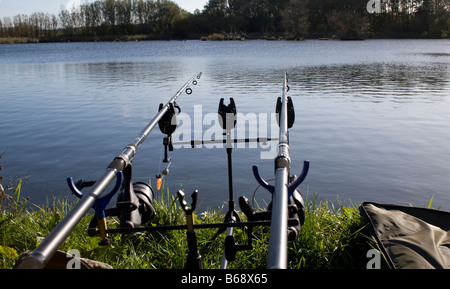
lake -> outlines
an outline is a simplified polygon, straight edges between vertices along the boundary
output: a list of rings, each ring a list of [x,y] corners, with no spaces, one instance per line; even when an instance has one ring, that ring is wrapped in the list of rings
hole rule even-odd
[[[450,40],[402,40],[330,41],[310,40],[300,42],[255,40],[234,42],[166,41],[111,43],[76,43],[0,45],[0,148],[3,182],[23,180],[22,195],[30,197],[32,203],[42,204],[49,200],[70,196],[65,178],[92,180],[100,178],[109,164],[141,131],[157,112],[159,104],[170,99],[188,79],[199,72],[204,73],[190,96],[183,93],[177,101],[182,110],[183,122],[176,140],[185,140],[190,137],[221,137],[214,123],[220,98],[233,98],[243,120],[238,119],[234,137],[251,136],[256,131],[259,135],[277,137],[277,133],[270,130],[270,117],[275,111],[276,98],[281,95],[284,73],[288,71],[290,92],[296,111],[296,121],[290,132],[292,173],[300,174],[304,160],[311,160],[310,172],[300,188],[305,197],[345,204],[369,201],[426,207],[433,196],[433,207],[450,210]],[[178,145],[169,155],[172,161],[166,182],[172,195],[183,185],[187,194],[198,188],[200,206],[216,208],[226,203],[228,198],[227,155],[224,147],[189,148]],[[232,149],[235,198],[244,195],[262,205],[271,199],[269,193],[258,187],[252,172],[252,165],[257,164],[264,178],[273,179],[273,160],[261,157],[274,144],[250,144]],[[140,148],[134,159],[134,181],[152,180],[166,167],[162,160],[163,135],[157,126]]]

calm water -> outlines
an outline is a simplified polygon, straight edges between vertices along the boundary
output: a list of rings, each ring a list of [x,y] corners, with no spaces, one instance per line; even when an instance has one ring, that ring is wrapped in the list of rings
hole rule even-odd
[[[338,198],[343,203],[369,201],[426,206],[434,194],[434,205],[450,210],[450,41],[421,40],[375,40],[358,42],[318,41],[290,42],[278,41],[210,42],[192,41],[176,42],[102,43],[15,45],[0,45],[0,151],[5,181],[24,178],[23,195],[30,196],[33,203],[43,203],[48,199],[70,195],[65,179],[69,176],[80,179],[94,180],[102,176],[106,167],[121,150],[136,137],[156,112],[160,102],[166,102],[191,76],[201,71],[203,76],[192,95],[183,95],[177,100],[184,113],[193,116],[196,105],[201,105],[202,114],[216,113],[219,99],[234,97],[239,112],[247,116],[273,113],[276,99],[281,93],[284,70],[290,74],[290,93],[296,109],[296,122],[291,131],[291,152],[294,173],[300,173],[303,160],[311,160],[310,173],[301,187],[302,193],[335,202]],[[183,184],[187,193],[199,189],[202,206],[218,207],[228,201],[226,149],[177,149],[170,154],[173,160],[167,180],[172,194]],[[234,185],[236,200],[241,194],[251,198],[255,191],[257,200],[270,200],[268,193],[259,189],[251,171],[252,164],[258,164],[263,176],[268,179],[273,178],[273,160],[260,159],[262,147],[250,148],[233,149]],[[134,161],[134,180],[143,181],[152,178],[164,168],[161,164],[162,135],[157,127],[139,150]],[[206,132],[210,126],[204,122],[200,134]]]

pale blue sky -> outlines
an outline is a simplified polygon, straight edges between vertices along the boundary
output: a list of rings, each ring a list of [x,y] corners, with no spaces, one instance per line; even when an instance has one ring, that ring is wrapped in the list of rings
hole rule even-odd
[[[18,14],[24,14],[29,15],[35,12],[40,12],[49,13],[57,15],[62,8],[70,7],[74,4],[78,4],[83,3],[88,0],[0,0],[0,18],[7,16],[14,16]],[[202,11],[208,0],[171,0],[176,3],[182,8],[188,11],[192,12],[196,9]]]

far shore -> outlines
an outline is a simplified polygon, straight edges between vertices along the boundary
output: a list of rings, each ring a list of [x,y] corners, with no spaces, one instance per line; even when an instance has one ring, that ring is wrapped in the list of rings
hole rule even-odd
[[[8,37],[0,38],[0,44],[27,44],[50,43],[90,42],[133,42],[159,40],[176,41],[190,40],[213,41],[234,41],[257,40],[277,41],[280,40],[296,41],[309,40],[318,40],[359,41],[368,39],[420,39],[415,37],[398,37],[392,38],[388,37],[384,38],[374,37],[369,37],[365,38],[361,37],[348,37],[344,36],[340,37],[336,36],[329,37],[307,38],[298,37],[288,38],[278,35],[262,35],[258,34],[252,35],[226,35],[215,33],[207,36],[201,35],[193,35],[183,38],[174,38],[169,35],[113,35],[91,36],[78,35],[68,36],[64,35],[60,36],[36,38],[30,37]],[[422,39],[430,39],[428,38],[419,38]]]

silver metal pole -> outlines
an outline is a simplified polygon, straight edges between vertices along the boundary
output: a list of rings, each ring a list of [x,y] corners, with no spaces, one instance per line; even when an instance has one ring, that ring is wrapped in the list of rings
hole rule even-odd
[[[280,116],[280,127],[278,151],[278,155],[275,161],[275,189],[273,195],[272,203],[271,226],[269,244],[268,269],[287,269],[287,250],[288,240],[287,236],[288,220],[288,196],[289,174],[290,166],[289,143],[288,121],[287,106],[287,74],[285,74],[282,96],[282,102]]]
[[[284,180],[288,178],[288,173],[287,169],[278,169],[276,172],[276,176],[275,191],[273,195],[272,206],[272,213],[270,235],[269,244],[268,269],[287,269],[287,250],[288,240],[287,236],[288,220],[288,190]]]
[[[59,247],[92,206],[97,198],[99,197],[115,177],[116,170],[112,169],[108,169],[102,179],[97,182],[88,194],[85,194],[81,200],[77,204],[68,214],[52,231],[35,250],[35,251],[18,265],[16,269],[42,269],[54,255]]]
[[[132,160],[137,150],[167,111],[169,108],[194,79],[194,76],[185,84],[178,91],[148,124],[136,138],[134,143],[127,146],[118,157],[117,156],[107,169],[103,177],[97,181],[88,193],[84,194],[82,198],[72,210],[68,214],[52,231],[37,248],[33,251],[31,255],[21,262],[17,267],[19,269],[42,269],[54,255],[60,246],[93,205],[114,179],[117,171],[123,170]]]

